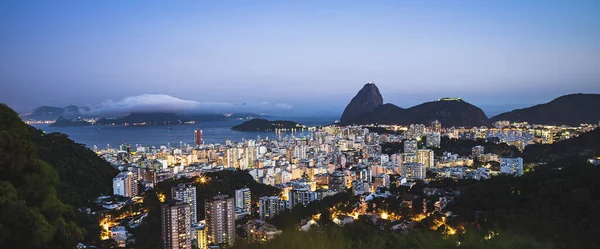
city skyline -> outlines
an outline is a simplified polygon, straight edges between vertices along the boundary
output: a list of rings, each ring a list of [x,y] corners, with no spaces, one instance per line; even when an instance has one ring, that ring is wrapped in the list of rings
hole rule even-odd
[[[600,0],[467,1],[349,0],[313,1],[166,1],[148,0],[109,1],[89,0],[32,1],[0,0],[0,232],[0,248],[79,248],[249,249],[362,248],[596,248],[599,231],[597,205],[600,201],[600,31]]]
[[[99,106],[124,103],[128,100],[139,100],[146,96],[172,97],[182,101],[198,102],[210,109],[216,108],[235,109],[241,106],[255,106],[256,111],[310,113],[323,112],[339,115],[358,87],[371,80],[378,84],[387,102],[406,107],[444,97],[460,97],[486,110],[503,104],[514,105],[501,111],[549,101],[561,95],[572,93],[597,93],[600,61],[600,25],[599,4],[593,1],[572,3],[537,1],[525,3],[506,1],[493,3],[439,2],[432,4],[382,1],[368,4],[353,2],[301,3],[236,2],[227,4],[221,3],[192,2],[170,5],[151,2],[131,1],[118,7],[99,2],[61,2],[26,4],[7,1],[0,4],[0,33],[7,38],[0,42],[1,100],[21,112],[43,105],[64,106],[69,104]]]

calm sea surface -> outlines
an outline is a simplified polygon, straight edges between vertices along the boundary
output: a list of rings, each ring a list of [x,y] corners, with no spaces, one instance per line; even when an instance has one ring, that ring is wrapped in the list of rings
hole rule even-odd
[[[231,121],[212,121],[200,122],[193,125],[159,126],[144,126],[140,127],[124,126],[94,126],[72,127],[51,127],[48,125],[32,125],[35,127],[43,130],[48,133],[51,132],[58,132],[67,134],[74,141],[85,145],[91,148],[95,145],[99,148],[113,147],[117,147],[121,144],[140,144],[146,146],[157,146],[170,144],[171,146],[175,146],[181,143],[188,144],[193,144],[193,138],[194,130],[199,129],[203,129],[203,138],[206,143],[224,143],[227,138],[233,141],[241,141],[244,139],[256,139],[258,135],[262,138],[274,138],[278,135],[274,132],[254,132],[234,131],[230,128],[241,123],[245,120],[233,120]],[[285,118],[285,120],[291,120],[309,126],[314,126],[332,124],[336,118]],[[297,137],[303,137],[309,135],[308,131],[294,133],[293,135]],[[282,136],[292,136],[291,132],[279,134]],[[277,120],[277,118],[270,118],[270,120]]]

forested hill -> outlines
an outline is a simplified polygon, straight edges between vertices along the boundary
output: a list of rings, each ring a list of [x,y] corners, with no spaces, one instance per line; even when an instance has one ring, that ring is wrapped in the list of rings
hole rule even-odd
[[[60,201],[57,195],[56,187],[59,182],[58,174],[53,167],[38,157],[36,145],[31,141],[32,135],[27,125],[19,118],[18,114],[4,104],[0,104],[0,248],[75,248],[76,243],[81,240],[84,232],[74,221],[73,207]]]
[[[448,209],[466,221],[476,223],[482,230],[496,231],[502,234],[508,231],[534,238],[539,241],[551,241],[556,248],[598,248],[597,236],[600,232],[600,227],[596,224],[600,223],[597,206],[600,202],[600,168],[592,165],[580,164],[561,169],[539,168],[520,177],[500,176],[466,186],[461,191],[461,195]]]
[[[551,144],[537,144],[526,146],[524,153],[524,160],[531,162],[539,162],[546,163],[559,162],[559,165],[567,163],[571,164],[575,160],[579,161],[589,159],[595,157],[600,156],[600,128],[596,128],[595,130],[581,134],[577,137],[561,141]]]
[[[113,167],[106,161],[97,156],[94,152],[83,145],[76,143],[65,134],[59,133],[52,133],[46,134],[41,130],[28,126],[32,136],[32,140],[37,150],[40,159],[44,160],[54,167],[58,173],[60,180],[57,187],[57,194],[62,201],[75,207],[85,207],[91,201],[95,200],[100,194],[112,194],[112,178],[118,174],[118,170]]]
[[[503,113],[491,118],[492,122],[503,120],[507,120],[513,122],[528,122],[534,124],[544,124],[567,125],[577,126],[583,123],[598,123],[600,120],[600,94],[571,94],[561,96],[547,103],[535,105],[527,108],[519,109]]]

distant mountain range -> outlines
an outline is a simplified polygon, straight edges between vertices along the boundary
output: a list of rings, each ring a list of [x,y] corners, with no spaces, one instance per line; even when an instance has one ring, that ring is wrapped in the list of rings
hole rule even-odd
[[[397,124],[401,125],[418,124],[428,124],[436,120],[440,121],[444,127],[463,127],[486,126],[495,121],[504,120],[515,122],[525,121],[534,124],[555,124],[578,125],[582,123],[597,123],[600,119],[600,94],[573,94],[560,97],[548,103],[500,114],[489,119],[481,109],[459,98],[443,98],[436,101],[428,102],[405,109],[390,103],[383,104],[383,98],[375,84],[367,83],[350,102],[345,109],[340,120],[340,125],[359,124]]]
[[[36,108],[30,113],[22,114],[20,115],[21,119],[26,120],[55,120],[61,117],[68,118],[66,119],[76,118],[86,113],[84,112],[91,110],[87,107],[81,107],[73,105],[70,105],[63,108],[59,107],[47,106],[41,106]]]
[[[493,122],[503,120],[507,120],[515,122],[526,122],[535,124],[570,125],[576,126],[583,123],[598,123],[600,120],[600,94],[583,94],[574,94],[564,95],[544,104],[539,104],[528,108],[518,109],[495,116],[490,119]]]
[[[194,122],[203,121],[220,121],[245,119],[262,118],[271,117],[267,115],[247,112],[243,113],[229,113],[225,114],[213,113],[182,113],[156,112],[137,112],[131,113],[118,117],[108,117],[100,115],[90,114],[90,108],[86,107],[81,107],[70,105],[65,108],[49,106],[41,106],[35,109],[30,113],[20,114],[22,120],[30,121],[37,120],[56,120],[53,126],[78,126],[91,125],[92,123],[80,120],[83,118],[99,118],[95,124],[101,125],[105,125],[109,124],[114,125],[141,123],[157,125],[165,125],[179,124],[194,121]]]

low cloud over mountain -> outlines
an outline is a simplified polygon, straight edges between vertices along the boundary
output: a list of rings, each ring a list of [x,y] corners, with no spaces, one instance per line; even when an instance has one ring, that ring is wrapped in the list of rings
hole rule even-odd
[[[173,112],[192,113],[196,112],[209,113],[238,112],[279,112],[288,111],[292,109],[291,105],[283,103],[273,103],[265,101],[236,103],[228,102],[202,102],[191,100],[186,100],[163,94],[144,94],[142,95],[126,97],[118,101],[112,101],[110,100],[102,102],[99,106],[93,107],[85,114],[92,115],[98,115],[121,114],[135,112]]]

